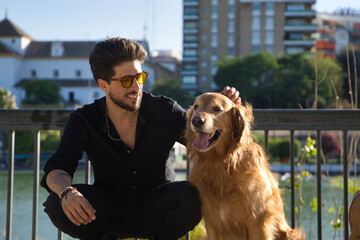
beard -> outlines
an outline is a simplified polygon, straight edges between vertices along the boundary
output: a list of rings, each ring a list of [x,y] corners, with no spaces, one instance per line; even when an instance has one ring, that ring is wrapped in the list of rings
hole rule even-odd
[[[134,112],[138,111],[142,98],[142,92],[140,92],[139,100],[134,104],[129,104],[122,100],[118,99],[116,99],[109,91],[109,97],[113,103],[114,103],[121,108],[122,108],[128,111]],[[129,93],[127,94],[136,94],[139,92],[134,91]]]

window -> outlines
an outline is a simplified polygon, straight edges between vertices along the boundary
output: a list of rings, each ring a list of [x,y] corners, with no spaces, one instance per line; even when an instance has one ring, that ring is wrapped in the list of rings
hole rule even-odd
[[[197,7],[187,7],[185,8],[184,9],[184,15],[197,15]]]
[[[207,22],[208,24],[207,20],[202,20],[201,24],[203,25],[201,26],[207,26]]]
[[[260,30],[260,25],[261,25],[260,21],[260,17],[253,17],[252,22],[252,29],[255,30]]]
[[[211,55],[213,56],[217,56],[217,48],[216,47],[212,47],[211,50]]]
[[[273,30],[274,28],[274,21],[273,17],[266,17],[265,28],[267,30]]]
[[[207,8],[206,7],[202,7],[202,12],[205,13],[207,12]]]
[[[217,34],[212,34],[211,45],[213,47],[217,47],[218,43]]]
[[[286,10],[289,11],[303,11],[305,10],[305,6],[301,4],[289,4],[288,6],[287,4]]]
[[[252,6],[253,6],[252,13],[254,15],[258,15],[258,17],[261,13],[261,4],[258,2],[254,2]]]
[[[74,93],[75,92],[69,92],[69,97],[68,102],[70,103],[74,103],[75,102]]]
[[[207,35],[203,34],[205,35],[201,35],[203,36],[201,37],[203,41],[206,41],[207,39]]]
[[[272,45],[268,45],[267,47],[266,45],[266,51],[271,54],[274,55],[274,49]]]
[[[218,0],[212,0],[212,5],[217,5],[218,4]]]
[[[228,38],[228,46],[230,47],[234,47],[235,43],[234,45],[235,42],[234,39],[234,34],[233,33],[229,33]]]
[[[201,79],[202,82],[206,82],[207,81],[207,77],[206,76],[202,76]]]
[[[212,20],[211,32],[217,32],[218,28],[217,27],[218,23],[217,25],[217,19],[212,19]]]
[[[291,40],[302,40],[304,36],[304,34],[302,33],[290,33],[289,38]]]
[[[270,2],[266,3],[266,15],[272,15],[270,16],[274,15],[274,4],[273,2]]]
[[[31,70],[31,77],[35,78],[37,74],[36,71],[37,70]]]
[[[229,15],[234,15],[235,13],[235,9],[233,5],[230,5],[228,11]]]
[[[76,75],[77,77],[81,77],[81,70],[76,70]]]
[[[93,98],[96,99],[99,97],[99,92],[95,91],[93,95]]]
[[[184,29],[196,29],[197,27],[197,23],[195,22],[185,22],[184,25]]]
[[[229,47],[228,50],[228,56],[230,57],[234,57],[235,55],[234,47]]]
[[[185,65],[184,66],[184,70],[189,70],[189,71],[193,70],[197,70],[197,66],[192,64],[187,64]]]
[[[253,31],[252,34],[252,44],[255,45],[260,45],[261,41],[260,35],[260,31]]]
[[[202,62],[201,65],[202,68],[206,68],[207,67],[207,63],[206,62]]]
[[[196,76],[183,76],[183,77],[182,79],[184,84],[190,84],[188,85],[192,84],[196,84]]]
[[[286,48],[286,53],[289,54],[295,54],[304,52],[304,48],[300,47],[290,47]]]
[[[212,18],[217,18],[218,16],[218,10],[217,5],[213,5],[212,8]]]
[[[274,32],[272,31],[266,31],[265,36],[265,44],[271,45],[274,44]]]
[[[196,56],[197,54],[197,50],[195,49],[185,49],[184,51],[184,55],[187,56]]]
[[[234,20],[233,19],[229,19],[228,24],[228,32],[234,32]]]
[[[260,46],[258,45],[253,45],[252,48],[252,53],[259,53],[260,51]]]
[[[11,42],[14,44],[16,41],[17,40],[13,38],[12,40],[11,38]]]
[[[305,24],[305,23],[304,19],[289,19],[288,21],[287,19],[286,25],[295,25],[293,26],[301,25]]]
[[[235,0],[228,0],[228,4],[231,5],[235,4]]]
[[[184,42],[196,42],[197,40],[197,36],[195,35],[185,35],[184,38]]]
[[[56,77],[60,76],[59,75],[59,71],[58,70],[54,70],[53,72],[53,76]]]

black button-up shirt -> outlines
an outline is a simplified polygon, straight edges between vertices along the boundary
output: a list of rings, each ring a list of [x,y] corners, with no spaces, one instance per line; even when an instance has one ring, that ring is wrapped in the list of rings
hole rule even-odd
[[[116,190],[147,189],[152,189],[168,181],[165,176],[165,171],[166,161],[172,148],[173,144],[177,141],[184,144],[183,136],[186,123],[186,112],[181,106],[171,99],[161,96],[154,96],[149,93],[143,92],[143,97],[139,111],[139,115],[136,128],[135,145],[133,151],[121,141],[117,141],[111,140],[108,136],[105,111],[105,97],[74,111],[70,116],[69,120],[65,128],[59,145],[55,153],[47,162],[44,168],[45,175],[42,177],[41,185],[50,191],[46,183],[47,174],[54,169],[61,169],[73,176],[84,151],[87,153],[93,168],[95,181],[94,185]],[[109,129],[110,135],[114,138],[120,138],[115,128],[109,118]]]

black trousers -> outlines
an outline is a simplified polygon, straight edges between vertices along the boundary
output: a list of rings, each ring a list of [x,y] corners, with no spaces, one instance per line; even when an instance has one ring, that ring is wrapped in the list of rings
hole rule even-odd
[[[148,238],[162,240],[175,240],[183,236],[197,225],[201,219],[201,213],[200,209],[201,205],[197,189],[190,183],[185,181],[166,183],[153,190],[137,190],[116,192],[103,189],[95,186],[83,184],[77,184],[73,185],[86,197],[96,211],[96,220],[86,225],[77,226],[70,221],[65,214],[60,204],[58,196],[54,193],[50,193],[49,197],[44,203],[45,211],[48,215],[55,226],[65,233],[75,238],[79,238],[85,240],[98,240],[109,236],[105,239],[128,238]]]

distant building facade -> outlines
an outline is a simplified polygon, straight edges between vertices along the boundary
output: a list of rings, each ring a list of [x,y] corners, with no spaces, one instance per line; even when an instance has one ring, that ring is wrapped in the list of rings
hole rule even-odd
[[[71,105],[78,104],[82,105],[92,102],[96,99],[104,96],[104,94],[93,79],[88,59],[90,53],[97,41],[35,41],[7,18],[0,22],[0,87],[4,87],[10,90],[16,97],[17,106],[21,106],[21,102],[25,97],[25,92],[22,87],[25,81],[29,80],[44,79],[49,79],[58,82],[61,86],[61,94],[67,105]],[[144,71],[150,72],[148,83],[143,88],[151,88],[152,83],[156,80],[156,76],[153,64],[147,59],[142,67]],[[140,41],[149,53],[147,41]]]
[[[332,14],[326,13],[318,13],[315,22],[317,24],[318,28],[316,36],[318,40],[316,45],[317,53],[326,57],[335,58],[337,54],[343,50],[346,46],[350,46],[356,49],[360,49],[360,10],[352,9],[339,9]]]
[[[183,0],[183,66],[181,74],[184,88],[196,91],[210,91],[216,89],[213,78],[217,71],[216,63],[224,54],[230,57],[243,56],[264,51],[277,55],[283,53],[296,53],[310,51],[315,44],[315,40],[310,37],[316,30],[317,26],[311,23],[316,16],[316,12],[311,7],[317,0],[213,0],[209,1],[199,0]]]

